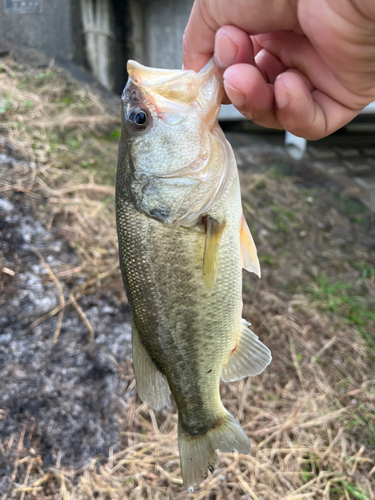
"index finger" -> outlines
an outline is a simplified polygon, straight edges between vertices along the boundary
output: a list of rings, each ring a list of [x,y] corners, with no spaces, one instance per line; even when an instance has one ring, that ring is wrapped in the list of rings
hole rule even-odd
[[[220,27],[227,25],[237,26],[251,35],[259,34],[279,30],[292,30],[299,27],[297,16],[297,0],[250,0],[195,0],[183,39],[183,68],[198,71],[207,63],[214,53],[215,34]]]
[[[215,35],[220,26],[215,22],[205,9],[206,3],[199,1],[195,1],[190,15],[188,23],[183,36],[183,68],[193,70],[197,72],[200,71],[212,56],[214,51]],[[196,39],[198,33],[198,41]]]

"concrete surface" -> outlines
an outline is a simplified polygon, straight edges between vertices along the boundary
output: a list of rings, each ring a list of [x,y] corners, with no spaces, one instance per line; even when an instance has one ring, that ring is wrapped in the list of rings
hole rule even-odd
[[[68,57],[72,55],[72,37],[70,17],[71,18],[70,2],[57,0],[39,0],[43,7],[33,14],[24,14],[21,9],[15,9],[5,8],[9,4],[0,1],[0,33],[2,38],[8,42],[45,52],[47,56],[52,57],[57,55]]]

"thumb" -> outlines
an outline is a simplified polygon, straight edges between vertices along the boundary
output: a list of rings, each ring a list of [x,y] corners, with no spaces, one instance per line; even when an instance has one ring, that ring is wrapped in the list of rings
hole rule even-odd
[[[215,35],[219,28],[226,25],[233,25],[252,35],[260,34],[278,30],[291,30],[299,28],[297,16],[297,0],[195,0],[183,39],[183,68],[198,71],[207,63],[214,53]]]

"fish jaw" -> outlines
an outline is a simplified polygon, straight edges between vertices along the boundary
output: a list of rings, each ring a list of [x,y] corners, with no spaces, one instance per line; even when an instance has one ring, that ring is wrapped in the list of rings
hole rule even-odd
[[[199,73],[189,70],[174,70],[150,68],[142,65],[134,61],[130,60],[127,65],[129,80],[139,87],[146,89],[156,95],[162,96],[168,100],[178,103],[190,104],[195,101],[199,101],[199,105],[204,109],[213,108],[219,109],[222,98],[224,94],[224,90],[213,80],[214,72],[212,59]],[[202,92],[202,87],[206,85],[209,80],[214,82]]]

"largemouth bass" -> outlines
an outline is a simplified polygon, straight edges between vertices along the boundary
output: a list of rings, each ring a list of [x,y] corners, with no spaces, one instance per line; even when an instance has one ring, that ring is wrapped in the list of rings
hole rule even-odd
[[[214,467],[217,457],[216,451],[248,453],[250,449],[249,439],[238,423],[222,404],[219,391],[220,378],[227,382],[261,373],[271,361],[270,351],[248,327],[248,323],[242,319],[242,267],[261,276],[255,245],[242,213],[239,180],[234,154],[217,122],[223,92],[216,80],[211,62],[199,72],[148,68],[129,60],[128,65],[129,79],[123,94],[121,107],[122,123],[119,151],[116,190],[116,211],[121,271],[132,315],[132,337],[133,363],[138,393],[155,411],[170,405],[170,391],[178,406],[178,437],[182,476],[185,487],[189,490]]]

